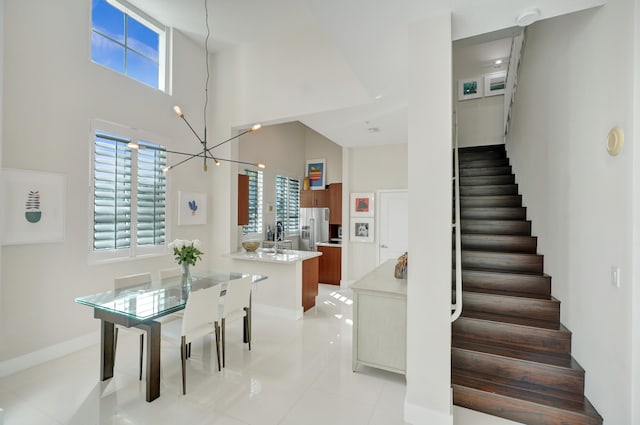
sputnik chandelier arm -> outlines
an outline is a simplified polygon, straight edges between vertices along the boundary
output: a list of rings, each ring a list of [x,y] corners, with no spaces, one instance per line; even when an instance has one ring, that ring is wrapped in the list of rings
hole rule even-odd
[[[250,165],[261,168],[265,168],[265,164],[219,158],[213,155],[211,151],[217,147],[236,139],[247,133],[255,131],[261,128],[261,124],[257,124],[211,147],[208,147],[206,122],[207,118],[208,94],[208,84],[210,75],[209,70],[209,60],[208,41],[210,36],[210,32],[208,15],[207,0],[204,0],[206,28],[207,32],[205,40],[205,61],[206,67],[205,96],[205,100],[203,112],[204,124],[203,136],[201,138],[189,122],[179,106],[174,106],[174,111],[185,123],[202,146],[202,151],[194,154],[168,150],[165,152],[187,156],[188,157],[172,165],[166,167],[162,170],[166,172],[194,158],[203,158],[203,171],[207,171],[207,159],[212,159],[218,167],[221,161],[233,163]]]

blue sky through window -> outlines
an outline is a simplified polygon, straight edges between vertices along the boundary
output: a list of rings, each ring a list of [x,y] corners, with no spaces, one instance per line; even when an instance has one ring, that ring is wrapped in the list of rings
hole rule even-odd
[[[157,32],[110,4],[105,0],[92,0],[92,45],[91,56],[93,61],[136,80],[156,88],[159,88],[159,46],[160,36]]]

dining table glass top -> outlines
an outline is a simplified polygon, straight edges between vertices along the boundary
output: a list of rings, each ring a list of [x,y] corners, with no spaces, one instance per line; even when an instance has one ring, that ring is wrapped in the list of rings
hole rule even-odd
[[[247,273],[215,271],[207,274],[193,274],[191,285],[184,287],[180,276],[160,280],[156,280],[125,288],[112,290],[76,298],[74,302],[139,320],[151,320],[184,309],[189,292],[222,284],[221,291],[225,289],[228,282],[248,276],[252,276],[253,283],[266,279],[268,276],[245,274]]]

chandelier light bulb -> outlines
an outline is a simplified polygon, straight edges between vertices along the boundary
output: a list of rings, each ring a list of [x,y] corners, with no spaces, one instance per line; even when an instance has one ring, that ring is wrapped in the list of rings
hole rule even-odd
[[[266,168],[266,165],[262,163],[259,163],[255,165],[257,166],[257,167],[262,169]]]
[[[181,118],[183,118],[184,114],[182,112],[180,107],[176,105],[173,108],[174,112]]]
[[[256,124],[251,127],[251,131],[255,131],[260,129],[261,128],[261,124],[258,123]]]

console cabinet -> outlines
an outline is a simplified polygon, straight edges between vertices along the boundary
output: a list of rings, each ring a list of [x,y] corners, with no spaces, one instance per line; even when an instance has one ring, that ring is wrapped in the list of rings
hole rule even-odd
[[[357,367],[361,364],[402,374],[406,374],[406,294],[407,284],[406,279],[394,279],[394,272],[396,261],[392,258],[357,281],[351,287],[354,296],[353,311],[353,344],[352,365],[353,371],[357,372]]]

